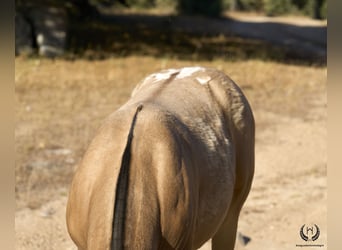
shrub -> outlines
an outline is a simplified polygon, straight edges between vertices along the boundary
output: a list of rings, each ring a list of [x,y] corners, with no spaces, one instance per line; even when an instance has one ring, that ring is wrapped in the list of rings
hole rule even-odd
[[[222,5],[224,10],[231,10],[250,11],[262,11],[263,9],[263,0],[222,0]]]
[[[155,0],[157,8],[158,7],[168,7],[174,9],[176,5],[175,1],[173,0]]]
[[[155,6],[155,0],[127,0],[127,4],[130,6],[138,8],[150,8]]]
[[[291,12],[293,9],[293,5],[291,4],[291,0],[264,0],[264,7],[265,13],[269,16],[273,16],[282,15]]]
[[[240,10],[247,11],[259,11],[263,9],[263,0],[240,0]]]
[[[178,0],[177,7],[178,12],[182,14],[195,15],[200,15],[213,17],[217,17],[221,15],[223,6],[222,5],[222,1],[220,0],[203,0],[199,1],[197,0]]]
[[[327,17],[327,1],[325,0],[307,0],[306,6],[303,9],[305,14],[313,18],[318,19],[323,19]]]
[[[322,19],[326,19],[327,17],[327,0],[324,0],[320,10],[321,16]]]

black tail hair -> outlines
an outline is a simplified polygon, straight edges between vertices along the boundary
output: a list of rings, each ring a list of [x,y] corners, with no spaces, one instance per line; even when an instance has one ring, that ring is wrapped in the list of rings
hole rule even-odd
[[[129,132],[125,149],[122,158],[121,166],[116,188],[116,193],[114,207],[114,212],[112,226],[112,231],[111,250],[120,250],[124,249],[124,240],[126,210],[128,189],[129,183],[129,168],[131,157],[131,147],[133,136],[133,132],[137,117],[137,114],[142,110],[143,106],[141,103],[137,108],[133,118]]]

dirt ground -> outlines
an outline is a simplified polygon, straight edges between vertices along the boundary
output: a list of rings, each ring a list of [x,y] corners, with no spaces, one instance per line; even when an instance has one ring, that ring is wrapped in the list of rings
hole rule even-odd
[[[51,60],[16,58],[16,72],[15,76],[16,92],[16,124],[15,131],[16,157],[16,200],[17,208],[15,216],[16,249],[76,249],[67,233],[65,221],[65,209],[69,184],[74,169],[103,119],[127,100],[135,84],[148,74],[162,68],[198,65],[214,67],[222,70],[241,86],[252,106],[256,122],[256,170],[252,189],[241,213],[239,224],[239,233],[252,239],[246,246],[237,240],[237,249],[301,249],[295,244],[308,244],[325,245],[321,247],[306,247],[306,249],[327,249],[327,185],[326,181],[327,165],[326,90],[327,66],[294,65],[278,62],[256,60],[231,61],[219,59],[207,61],[183,60],[145,56],[129,56],[95,61],[85,60]],[[320,236],[316,242],[305,242],[300,238],[299,231],[303,224],[317,224],[320,230]],[[211,249],[208,241],[201,250]]]

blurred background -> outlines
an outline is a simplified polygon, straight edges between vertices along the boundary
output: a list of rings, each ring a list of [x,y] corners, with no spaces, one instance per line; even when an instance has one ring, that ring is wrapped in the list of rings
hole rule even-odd
[[[298,233],[303,224],[317,224],[322,232],[316,244],[326,245],[326,94],[327,72],[326,48],[327,22],[327,0],[162,0],[16,0],[15,33],[15,137],[16,159],[15,167],[16,179],[16,249],[76,249],[68,236],[65,223],[65,208],[69,185],[75,168],[104,118],[123,104],[129,97],[134,86],[149,74],[162,69],[189,66],[208,66],[224,71],[240,86],[248,98],[254,111],[256,123],[256,169],[254,183],[249,197],[241,213],[237,249],[294,249],[297,244],[304,243]],[[209,241],[202,249],[210,249]]]
[[[155,56],[176,56],[186,58],[200,57],[208,59],[219,56],[225,58],[258,57],[262,56],[273,59],[294,59],[298,57],[324,57],[326,29],[319,27],[304,27],[298,28],[261,18],[261,16],[304,16],[317,20],[325,19],[327,11],[327,0],[302,0],[298,1],[288,0],[204,0],[200,1],[190,0],[180,0],[176,1],[164,0],[72,0],[65,1],[53,0],[34,0],[26,1],[16,0],[16,55],[27,55],[38,54],[42,56],[51,57],[63,55],[69,59],[78,56],[98,59],[113,56],[126,56],[130,54],[149,54]],[[241,41],[239,38],[257,38],[270,42],[274,45],[286,45],[288,50],[275,52],[269,48],[265,49],[262,45],[250,40]],[[256,19],[238,19],[252,13],[259,18]]]

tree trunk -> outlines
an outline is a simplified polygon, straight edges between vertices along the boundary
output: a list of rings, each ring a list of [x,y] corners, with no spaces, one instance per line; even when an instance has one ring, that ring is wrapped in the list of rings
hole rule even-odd
[[[241,10],[241,4],[240,0],[231,0],[230,5],[230,10],[233,11]]]
[[[313,18],[316,19],[322,20],[320,19],[322,19],[321,10],[323,2],[323,0],[315,0],[314,3],[314,14]]]

